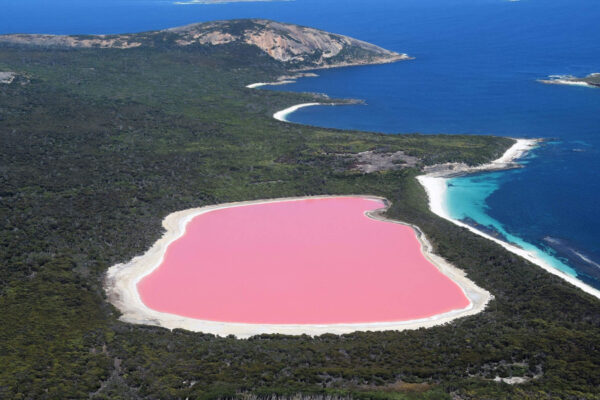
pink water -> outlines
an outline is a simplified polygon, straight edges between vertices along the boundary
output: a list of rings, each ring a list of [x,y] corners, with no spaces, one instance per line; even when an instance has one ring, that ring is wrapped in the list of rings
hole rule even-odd
[[[315,199],[233,207],[209,212],[196,217],[187,225],[186,233],[168,247],[163,263],[152,273],[140,281],[137,287],[142,300],[150,309],[199,319],[226,322],[289,324],[356,323],[402,321],[422,318],[469,306],[469,302],[458,286],[424,258],[414,231],[407,226],[370,219],[363,213],[383,207],[382,201],[354,197]]]

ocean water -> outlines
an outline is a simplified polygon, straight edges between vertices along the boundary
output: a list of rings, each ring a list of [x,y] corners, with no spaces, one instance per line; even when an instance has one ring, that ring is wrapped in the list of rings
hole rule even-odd
[[[553,74],[585,75],[600,71],[600,2],[596,0],[402,0],[309,0],[231,3],[218,5],[176,4],[172,1],[122,0],[3,0],[0,18],[0,33],[113,33],[142,31],[217,19],[260,17],[301,24],[349,35],[414,56],[415,60],[386,65],[345,68],[319,71],[319,78],[301,78],[297,83],[268,89],[319,92],[332,96],[364,99],[367,105],[303,108],[287,118],[294,122],[332,127],[396,133],[459,133],[546,138],[546,142],[528,156],[523,169],[454,178],[449,183],[448,207],[453,217],[476,223],[510,241],[535,252],[558,268],[600,289],[600,89],[542,84],[535,81]]]

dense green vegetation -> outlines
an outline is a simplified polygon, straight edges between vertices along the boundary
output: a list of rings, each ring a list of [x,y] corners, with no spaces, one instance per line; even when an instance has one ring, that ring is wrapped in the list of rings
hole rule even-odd
[[[363,174],[353,170],[348,154],[366,150],[402,151],[421,158],[421,165],[460,160],[474,165],[497,157],[512,143],[507,139],[480,136],[392,135],[334,130],[280,123],[269,116],[276,110],[314,98],[310,95],[245,89],[245,84],[277,77],[285,68],[247,45],[117,50],[71,50],[0,47],[0,70],[19,72],[20,76],[13,84],[0,86],[0,399],[58,399],[71,398],[120,399],[221,398],[303,394],[377,399],[600,398],[600,302],[496,245],[429,213],[425,193],[415,179],[419,168]],[[485,312],[442,327],[412,331],[311,337],[262,336],[242,340],[119,322],[118,311],[105,301],[101,280],[108,267],[144,252],[161,234],[161,219],[176,210],[229,201],[324,193],[332,194],[361,193],[385,196],[393,202],[388,215],[418,225],[430,238],[439,253],[463,269],[478,284],[496,296]],[[536,377],[523,384],[511,385],[492,381],[496,377]]]

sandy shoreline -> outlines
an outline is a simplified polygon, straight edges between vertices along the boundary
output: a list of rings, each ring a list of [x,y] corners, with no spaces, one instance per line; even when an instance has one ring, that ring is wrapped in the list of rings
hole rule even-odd
[[[484,233],[461,221],[451,218],[446,206],[447,179],[453,177],[479,172],[505,169],[517,167],[516,161],[526,153],[537,145],[538,141],[531,139],[517,139],[516,143],[504,153],[502,157],[487,164],[475,167],[469,167],[463,164],[446,164],[432,167],[427,170],[427,174],[416,177],[428,194],[430,210],[437,215],[457,225],[468,229],[472,232],[495,242],[511,252],[520,256],[549,272],[563,279],[595,297],[600,298],[600,291],[557,269],[538,257],[533,253]]]
[[[318,77],[318,75],[314,73],[310,73],[300,73],[293,75],[288,75],[280,76],[276,81],[270,82],[259,82],[246,85],[246,88],[259,88],[265,86],[276,86],[289,84],[296,83],[297,79],[309,77]]]
[[[306,77],[317,77],[317,74],[309,73],[301,73],[296,75],[290,76],[282,76],[277,80],[273,82],[259,82],[250,84],[245,87],[248,88],[253,89],[258,88],[265,86],[276,86],[290,84],[296,82],[296,79]],[[313,102],[309,103],[305,103],[294,105],[285,109],[278,111],[273,114],[273,118],[279,121],[284,122],[291,122],[287,120],[288,116],[299,109],[306,107],[324,105],[337,105],[334,103],[326,103]]]
[[[333,103],[323,103],[314,102],[310,103],[304,103],[295,105],[279,111],[273,114],[273,118],[280,121],[285,122],[289,122],[287,119],[288,116],[299,109],[306,107],[315,106],[333,106],[337,104]]]
[[[348,196],[320,196],[261,200],[215,205],[175,212],[167,216],[162,223],[167,232],[145,253],[126,263],[115,265],[108,270],[105,281],[105,288],[109,301],[122,312],[121,320],[132,323],[161,326],[170,329],[178,328],[224,336],[232,334],[239,338],[245,338],[260,334],[319,335],[327,333],[342,334],[358,331],[377,331],[415,329],[430,327],[447,323],[455,319],[481,312],[492,297],[489,292],[479,287],[466,277],[465,273],[431,252],[432,247],[422,232],[415,226],[388,219],[382,216],[384,209],[365,213],[368,217],[382,221],[407,225],[413,227],[421,244],[421,250],[425,257],[460,287],[470,303],[468,307],[422,319],[394,322],[335,324],[254,324],[221,322],[201,320],[155,311],[145,306],[140,297],[137,288],[138,282],[161,264],[167,247],[184,234],[187,223],[195,217],[204,213],[223,208],[266,203],[309,199],[347,197],[360,197],[370,199],[387,200],[374,196]]]
[[[259,82],[246,85],[246,88],[259,88],[265,86],[276,86],[289,84],[297,82],[294,80],[280,80],[282,81],[268,82]]]

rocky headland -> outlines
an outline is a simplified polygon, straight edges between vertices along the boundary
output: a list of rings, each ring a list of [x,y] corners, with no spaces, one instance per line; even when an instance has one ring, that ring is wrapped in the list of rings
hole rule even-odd
[[[289,69],[300,70],[386,63],[409,59],[408,55],[384,49],[375,45],[346,36],[331,33],[313,28],[261,19],[240,19],[193,24],[164,30],[132,34],[104,35],[70,35],[18,34],[0,35],[0,45],[57,47],[68,48],[102,48],[125,49],[144,47],[174,47],[240,45],[255,46],[274,60],[281,62]]]

